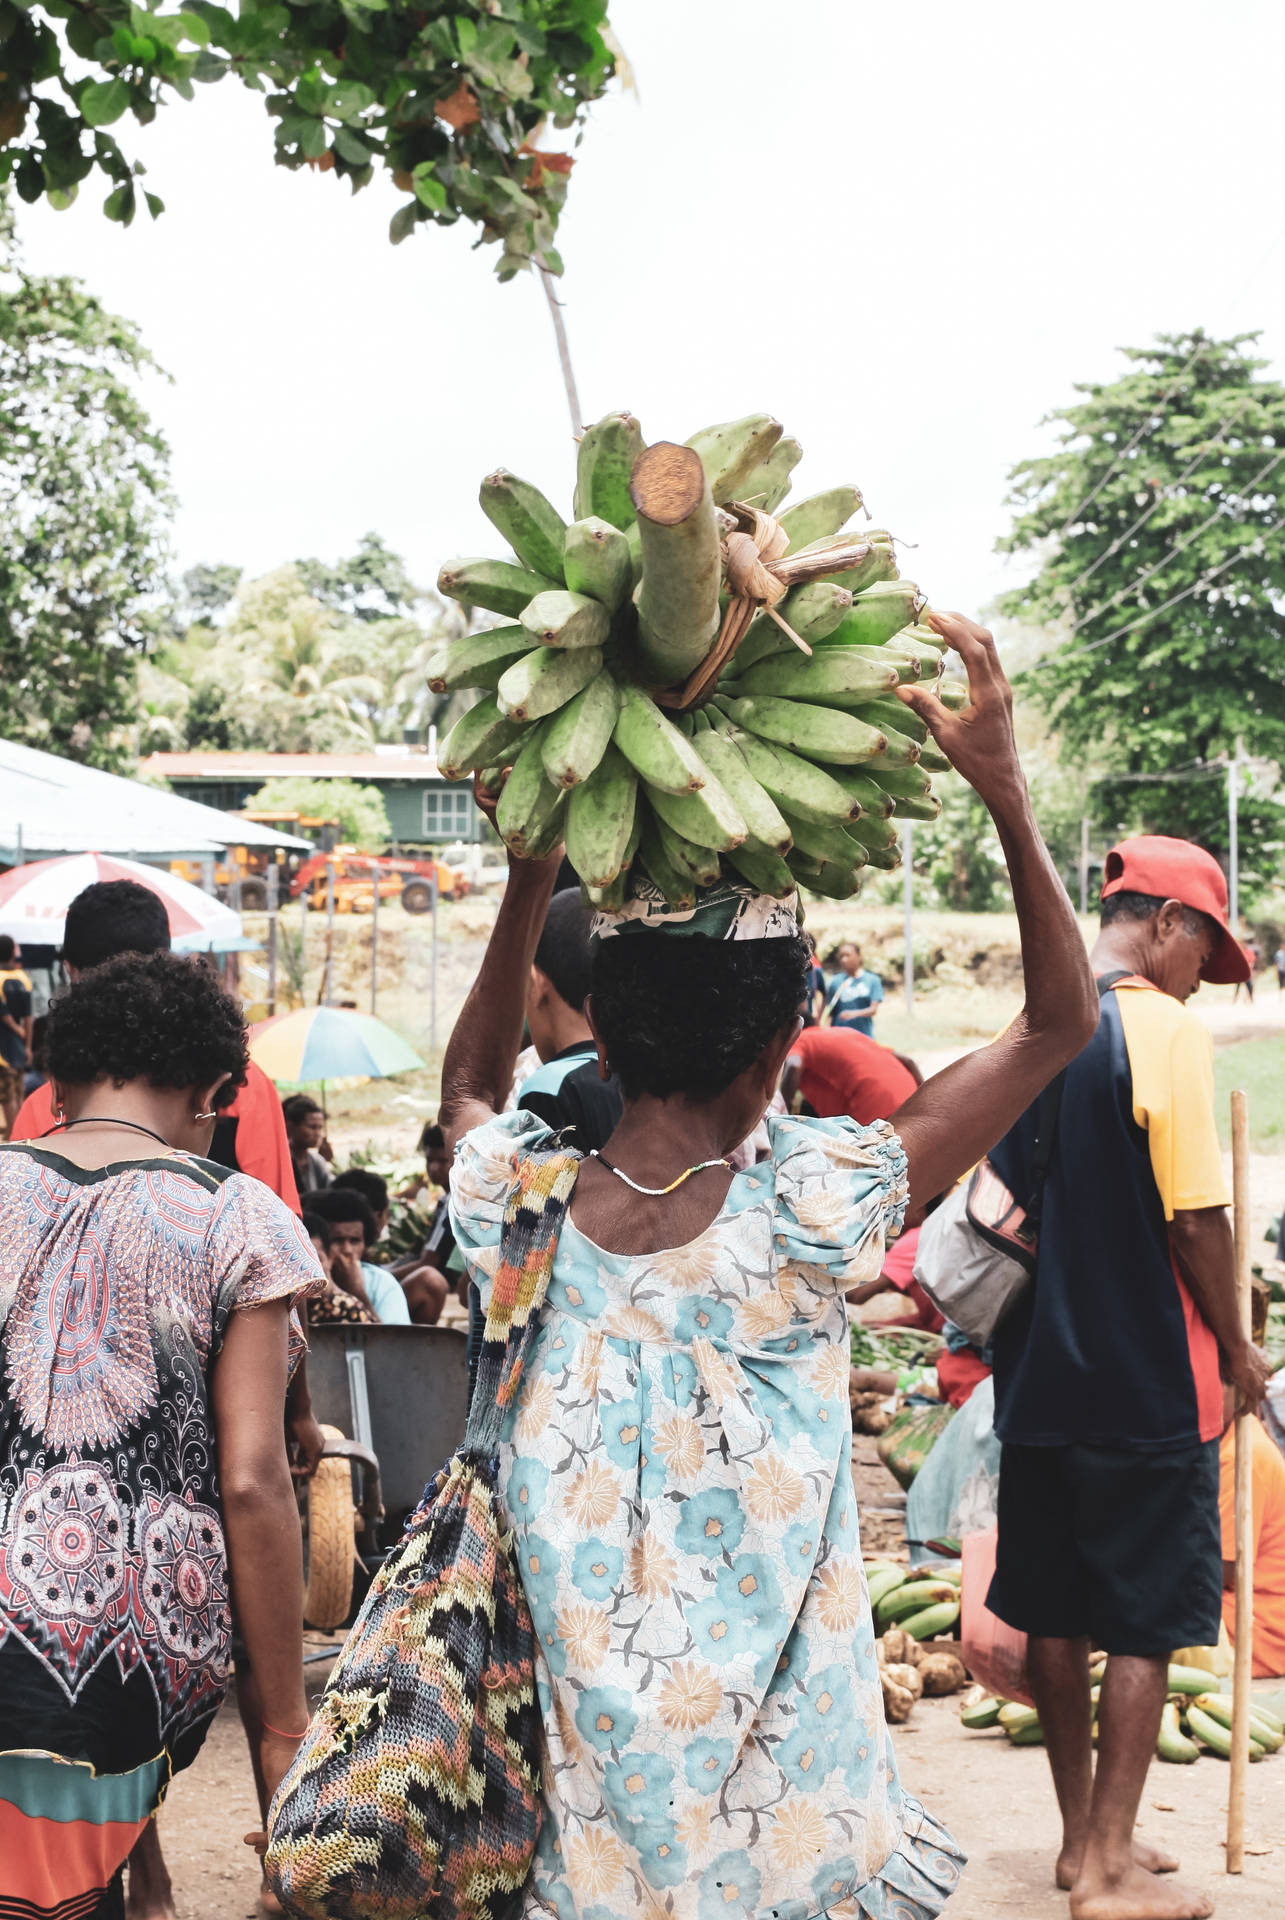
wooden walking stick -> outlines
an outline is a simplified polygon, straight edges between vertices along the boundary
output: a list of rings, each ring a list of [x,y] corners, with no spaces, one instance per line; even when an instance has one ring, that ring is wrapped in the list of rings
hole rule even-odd
[[[1233,1701],[1225,1871],[1237,1874],[1243,1872],[1245,1791],[1249,1752],[1249,1726],[1253,1620],[1252,1413],[1242,1410],[1235,1420],[1235,1616]],[[1251,1298],[1248,1099],[1244,1091],[1234,1090],[1231,1095],[1235,1261],[1238,1305],[1244,1336],[1251,1335]]]

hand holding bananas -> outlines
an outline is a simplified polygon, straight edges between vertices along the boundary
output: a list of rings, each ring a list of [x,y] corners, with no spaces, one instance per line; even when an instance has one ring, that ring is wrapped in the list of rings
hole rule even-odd
[[[474,686],[484,694],[438,746],[448,779],[479,770],[492,792],[510,767],[495,822],[512,853],[539,859],[562,842],[595,904],[620,907],[639,876],[673,908],[687,905],[723,872],[779,899],[799,886],[840,899],[857,893],[863,867],[899,864],[898,818],[934,819],[941,809],[929,775],[950,765],[929,739],[964,698],[960,685],[940,686],[946,629],[918,623],[925,599],[899,577],[890,534],[847,527],[862,499],[845,485],[781,508],[801,449],[765,414],[705,430],[683,445],[644,443],[636,420],[618,413],[588,429],[579,444],[574,520],[569,526],[537,489],[501,469],[482,483],[481,506],[510,544],[516,561],[464,560],[442,569],[441,591],[509,623],[450,643],[430,663],[429,684],[439,692]],[[989,715],[959,742],[981,778],[997,756],[997,721]],[[895,697],[906,686],[941,689],[921,710]]]

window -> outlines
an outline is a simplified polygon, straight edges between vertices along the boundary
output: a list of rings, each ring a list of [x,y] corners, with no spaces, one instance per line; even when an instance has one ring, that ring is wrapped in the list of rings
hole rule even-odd
[[[423,833],[426,840],[468,839],[472,837],[472,818],[474,809],[470,785],[463,784],[451,786],[425,787],[423,794]]]

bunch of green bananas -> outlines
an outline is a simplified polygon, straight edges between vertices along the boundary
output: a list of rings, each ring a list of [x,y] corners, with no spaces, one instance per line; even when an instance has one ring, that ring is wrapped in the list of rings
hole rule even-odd
[[[899,820],[933,820],[941,811],[929,775],[949,765],[894,689],[910,681],[941,679],[943,641],[918,619],[926,603],[916,587],[899,579],[891,536],[884,531],[843,531],[862,502],[855,487],[840,486],[781,510],[801,448],[765,415],[704,430],[682,447],[646,445],[633,417],[622,412],[589,427],[579,443],[573,523],[567,524],[538,489],[501,469],[482,482],[480,503],[517,560],[462,560],[442,569],[440,591],[509,622],[450,642],[429,664],[432,690],[479,689],[483,694],[439,744],[438,761],[448,780],[478,772],[494,792],[507,766],[496,824],[511,849],[539,858],[563,842],[592,902],[622,906],[638,863],[670,906],[683,906],[726,871],[776,898],[802,888],[835,899],[856,895],[866,866],[888,870],[900,864]],[[758,611],[717,678],[689,698],[680,690],[712,651],[730,598],[727,535],[747,522],[747,508],[775,516],[782,565],[804,576],[770,612]],[[672,514],[656,506],[657,475],[666,500],[682,497]],[[962,690],[938,689],[961,705]]]

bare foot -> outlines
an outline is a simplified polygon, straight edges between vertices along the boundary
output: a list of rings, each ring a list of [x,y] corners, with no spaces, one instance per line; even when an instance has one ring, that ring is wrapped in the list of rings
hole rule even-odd
[[[260,1888],[259,1901],[260,1911],[266,1914],[277,1915],[282,1915],[285,1911],[279,1899],[270,1889],[265,1878]]]
[[[1205,1895],[1173,1881],[1162,1882],[1153,1874],[1135,1865],[1119,1878],[1089,1881],[1083,1875],[1069,1895],[1071,1920],[1206,1920],[1213,1912],[1213,1902]]]
[[[1152,1874],[1166,1874],[1177,1871],[1179,1863],[1175,1856],[1136,1837],[1133,1842],[1133,1859],[1136,1866]],[[1064,1847],[1057,1861],[1055,1872],[1055,1884],[1062,1891],[1070,1891],[1078,1878],[1083,1856],[1083,1848]]]

